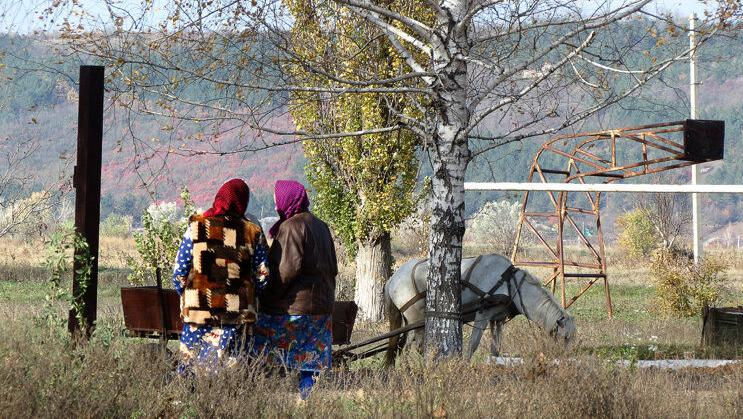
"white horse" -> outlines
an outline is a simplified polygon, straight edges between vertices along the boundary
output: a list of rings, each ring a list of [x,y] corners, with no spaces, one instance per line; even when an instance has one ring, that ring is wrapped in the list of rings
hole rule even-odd
[[[540,282],[527,272],[521,269],[514,268],[509,260],[501,255],[491,254],[462,260],[462,302],[464,321],[475,321],[467,353],[468,360],[478,347],[483,331],[489,323],[493,338],[491,345],[491,355],[498,356],[502,327],[505,321],[519,314],[523,314],[555,338],[566,342],[572,339],[576,331],[575,319],[557,303],[552,294],[543,287]],[[391,330],[401,328],[403,321],[408,325],[424,320],[426,280],[428,272],[428,260],[422,259],[407,261],[393,275],[385,286],[385,294]],[[393,363],[397,353],[405,346],[406,337],[391,337],[387,358],[387,363]],[[420,350],[422,343],[423,329],[413,331],[413,340]],[[474,307],[483,302],[489,305],[483,310],[476,311]]]

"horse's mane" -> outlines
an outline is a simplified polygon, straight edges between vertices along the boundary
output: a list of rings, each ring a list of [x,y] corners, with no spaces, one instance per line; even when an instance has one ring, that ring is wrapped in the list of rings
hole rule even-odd
[[[518,270],[524,274],[524,282],[535,287],[540,295],[545,299],[534,307],[526,308],[528,309],[537,310],[546,326],[555,324],[559,318],[564,315],[564,311],[560,305],[556,300],[553,294],[543,287],[540,281],[539,281],[528,272],[522,269]]]

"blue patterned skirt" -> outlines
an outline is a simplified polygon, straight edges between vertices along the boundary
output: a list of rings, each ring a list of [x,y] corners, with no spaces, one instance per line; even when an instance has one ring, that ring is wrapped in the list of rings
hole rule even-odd
[[[259,314],[255,328],[253,350],[255,355],[268,356],[268,362],[274,365],[295,369],[310,371],[320,371],[330,367],[332,354],[332,324],[330,315],[275,315]]]
[[[204,325],[198,326],[184,324],[180,340],[180,360],[177,371],[182,374],[196,371],[205,372],[216,372],[220,366],[233,365],[238,361],[238,357],[244,353],[248,336],[244,333],[245,327],[233,326],[226,325],[221,327]]]

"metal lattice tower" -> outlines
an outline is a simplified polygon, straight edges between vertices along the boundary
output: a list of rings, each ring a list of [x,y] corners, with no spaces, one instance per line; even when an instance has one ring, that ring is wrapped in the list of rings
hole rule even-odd
[[[608,183],[689,166],[698,163],[723,159],[724,122],[720,121],[687,120],[683,121],[562,136],[547,141],[536,154],[527,181],[537,183]],[[607,273],[604,235],[600,218],[601,192],[574,192],[532,191],[525,192],[512,257],[513,265],[552,268],[552,274],[544,285],[550,284],[554,294],[558,281],[560,285],[560,297],[563,307],[568,308],[596,282],[603,279],[608,315],[612,317],[612,306]],[[566,293],[566,280],[570,278],[586,280],[580,290],[568,300]],[[536,243],[540,254],[529,256],[524,255],[530,243]]]

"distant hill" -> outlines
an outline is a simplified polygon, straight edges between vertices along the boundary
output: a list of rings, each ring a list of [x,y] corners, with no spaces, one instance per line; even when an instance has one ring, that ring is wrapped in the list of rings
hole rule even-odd
[[[104,120],[102,175],[102,219],[111,213],[132,215],[136,218],[152,201],[178,201],[181,188],[187,187],[198,206],[205,208],[209,206],[219,186],[228,179],[238,177],[245,179],[251,188],[249,211],[257,215],[273,214],[273,183],[279,179],[297,179],[303,181],[305,161],[300,144],[281,146],[254,153],[188,155],[149,150],[148,143],[154,138],[167,138],[173,133],[166,133],[159,137],[160,128],[156,121],[134,123],[131,129],[138,133],[139,140],[132,140],[128,135],[129,125],[120,113],[108,108]],[[60,103],[25,111],[12,116],[0,115],[1,140],[8,143],[37,138],[42,145],[30,161],[26,162],[25,169],[37,172],[39,181],[64,176],[70,177],[75,160],[77,109],[77,102],[64,100]],[[226,149],[238,142],[237,138],[226,133],[218,138]],[[134,158],[137,153],[148,158]],[[163,144],[151,144],[157,148]]]
[[[231,177],[241,177],[247,180],[254,193],[249,210],[258,216],[273,213],[272,186],[275,180],[285,178],[304,179],[305,160],[300,145],[283,146],[255,153],[189,156],[163,152],[167,143],[200,128],[196,127],[161,130],[161,122],[141,117],[130,120],[122,109],[107,107],[104,140],[102,213],[104,217],[111,212],[138,215],[151,201],[177,201],[180,188],[187,185],[198,205],[207,207],[220,183]],[[0,50],[12,49],[14,55],[5,57],[6,68],[2,73],[6,81],[0,84],[0,141],[18,141],[28,138],[38,138],[44,145],[28,164],[28,168],[43,174],[42,179],[57,175],[74,156],[77,100],[75,80],[64,75],[75,75],[77,62],[58,63],[40,44],[0,35]],[[740,183],[743,178],[743,93],[743,43],[735,37],[727,37],[708,45],[700,56],[700,117],[726,120],[725,162],[710,164],[703,178],[708,183]],[[688,113],[688,65],[681,61],[641,95],[602,113],[584,125],[583,129],[618,127],[684,119]],[[525,181],[532,158],[544,138],[537,138],[497,148],[478,157],[470,166],[467,176],[468,180],[489,181]],[[729,224],[743,221],[743,199],[737,196],[705,197],[705,214],[709,230],[716,230]],[[254,137],[258,133],[235,131],[215,138],[205,131],[203,147],[219,146],[222,151]],[[520,199],[517,193],[467,193],[467,210],[471,215],[488,199]],[[612,195],[607,215],[611,218],[633,205],[633,200],[621,195]],[[56,68],[60,71],[30,71],[24,61],[32,61],[40,68]],[[686,181],[688,170],[675,172],[678,182]],[[430,168],[424,158],[421,170],[422,177]],[[288,117],[279,122],[287,127],[292,127]],[[151,157],[145,160],[135,159],[135,155]],[[71,175],[69,163],[64,174]],[[497,132],[498,126],[487,127]],[[611,226],[611,219],[604,225]]]

